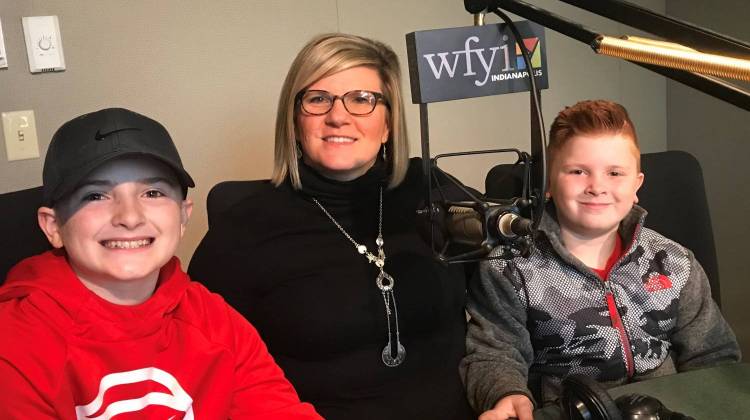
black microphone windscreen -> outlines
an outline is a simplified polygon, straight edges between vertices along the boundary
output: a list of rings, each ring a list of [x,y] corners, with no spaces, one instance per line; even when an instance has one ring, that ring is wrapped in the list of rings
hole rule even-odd
[[[464,4],[466,11],[472,14],[477,14],[482,12],[486,10],[488,6],[488,2],[485,0],[464,0]]]

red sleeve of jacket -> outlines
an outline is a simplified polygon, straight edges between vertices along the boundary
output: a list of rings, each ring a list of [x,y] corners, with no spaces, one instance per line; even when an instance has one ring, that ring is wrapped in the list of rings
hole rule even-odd
[[[9,364],[4,360],[0,360],[0,395],[0,418],[7,420],[19,420],[32,418],[41,420],[48,419],[53,420],[58,418],[48,401],[45,400],[26,378],[14,367]]]
[[[255,328],[243,317],[217,295],[211,294],[212,299],[215,303],[224,307],[223,311],[227,317],[229,322],[219,323],[212,323],[217,340],[225,342],[235,353],[235,368],[234,387],[229,418],[234,420],[243,419],[288,420],[293,419],[308,420],[321,420],[322,418],[310,404],[300,402],[298,395],[270,354]]]
[[[54,419],[69,418],[56,410],[60,396],[68,391],[65,385],[60,383],[65,357],[64,343],[60,335],[53,330],[43,315],[55,317],[61,315],[51,310],[43,313],[38,308],[38,300],[28,299],[11,299],[0,303],[0,419]]]

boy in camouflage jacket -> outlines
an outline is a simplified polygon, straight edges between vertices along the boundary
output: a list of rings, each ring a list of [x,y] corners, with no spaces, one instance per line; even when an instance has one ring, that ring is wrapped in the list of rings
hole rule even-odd
[[[638,206],[636,192],[643,182],[638,144],[633,124],[622,106],[608,101],[584,101],[560,111],[551,128],[549,150],[549,193],[551,200],[540,224],[533,253],[528,259],[492,260],[481,263],[480,278],[469,286],[468,310],[471,316],[467,339],[467,354],[460,366],[470,403],[482,415],[479,420],[531,419],[532,399],[540,405],[558,400],[561,380],[572,374],[585,374],[609,386],[740,359],[740,352],[735,336],[712,299],[707,277],[691,251],[642,225],[647,212]]]

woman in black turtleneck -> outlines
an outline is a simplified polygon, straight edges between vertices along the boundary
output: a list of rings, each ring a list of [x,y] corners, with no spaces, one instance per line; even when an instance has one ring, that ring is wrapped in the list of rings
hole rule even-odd
[[[473,419],[458,373],[458,364],[464,354],[465,323],[464,308],[465,281],[460,268],[447,267],[433,260],[431,249],[417,233],[416,210],[421,207],[424,188],[420,160],[409,161],[398,60],[392,49],[378,42],[352,35],[332,34],[316,37],[303,47],[293,63],[282,88],[276,124],[275,167],[271,182],[253,185],[253,191],[218,214],[212,214],[209,231],[193,257],[189,271],[192,277],[220,294],[254,324],[303,400],[310,401],[327,420]]]

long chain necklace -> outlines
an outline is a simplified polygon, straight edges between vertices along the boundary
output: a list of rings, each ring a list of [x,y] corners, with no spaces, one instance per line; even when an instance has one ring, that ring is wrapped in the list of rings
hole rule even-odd
[[[357,243],[324,207],[316,198],[310,197],[313,201],[334,224],[349,241],[353,243],[358,253],[366,257],[369,263],[373,263],[380,271],[376,279],[376,284],[383,297],[386,313],[388,332],[388,341],[381,354],[383,363],[390,367],[395,367],[401,364],[405,358],[406,351],[400,340],[400,335],[396,302],[395,296],[393,292],[395,281],[391,275],[384,271],[386,257],[384,251],[384,241],[382,235],[383,197],[383,190],[380,186],[379,195],[379,214],[378,235],[375,242],[378,249],[376,255],[369,251],[365,245]],[[395,337],[392,335],[395,329]],[[390,327],[393,322],[394,328]]]

